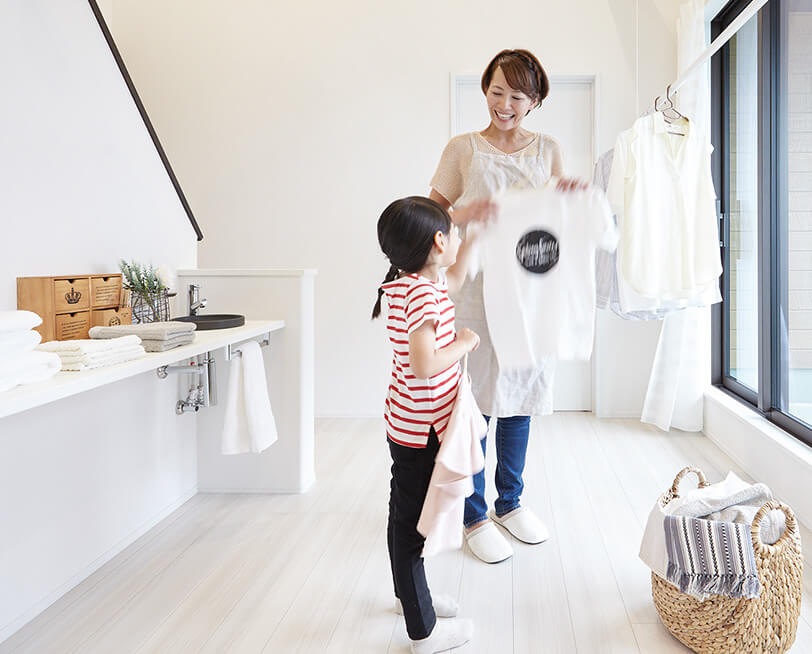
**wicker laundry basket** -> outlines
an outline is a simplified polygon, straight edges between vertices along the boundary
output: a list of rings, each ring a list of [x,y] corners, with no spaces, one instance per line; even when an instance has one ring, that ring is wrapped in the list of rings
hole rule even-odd
[[[698,654],[776,654],[788,651],[795,639],[801,606],[803,557],[797,521],[791,509],[783,503],[770,500],[757,513],[752,524],[751,533],[761,590],[760,597],[755,599],[736,599],[723,596],[714,596],[700,601],[688,595],[653,573],[651,579],[654,604],[664,624],[675,637]],[[782,510],[786,516],[786,530],[774,545],[763,544],[760,537],[760,524],[763,517],[773,509]],[[700,469],[687,467],[678,474],[671,488],[658,499],[662,507],[678,495],[678,486],[683,477],[690,472],[697,474],[700,488],[709,485]]]

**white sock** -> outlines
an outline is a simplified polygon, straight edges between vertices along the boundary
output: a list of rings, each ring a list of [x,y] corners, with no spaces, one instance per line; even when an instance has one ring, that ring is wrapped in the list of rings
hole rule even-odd
[[[412,654],[437,654],[461,646],[470,640],[473,634],[473,622],[468,619],[454,619],[437,622],[431,633],[427,638],[411,641],[411,648]]]
[[[443,595],[433,595],[432,600],[436,616],[442,618],[451,618],[457,615],[459,608],[458,604],[452,597]],[[395,610],[398,615],[403,615],[403,608],[400,598],[395,598]]]

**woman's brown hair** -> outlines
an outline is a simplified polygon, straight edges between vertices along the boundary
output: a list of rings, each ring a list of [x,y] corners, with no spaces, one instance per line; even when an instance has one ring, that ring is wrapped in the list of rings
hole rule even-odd
[[[539,60],[529,50],[519,49],[507,49],[498,53],[487,66],[482,76],[481,83],[482,92],[486,94],[497,67],[501,68],[507,83],[512,88],[518,90],[540,105],[542,100],[549,94],[549,80]]]

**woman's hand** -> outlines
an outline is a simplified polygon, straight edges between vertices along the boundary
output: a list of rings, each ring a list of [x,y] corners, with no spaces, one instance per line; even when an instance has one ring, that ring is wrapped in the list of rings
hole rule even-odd
[[[456,338],[464,348],[465,353],[476,350],[480,342],[479,336],[473,331],[464,327],[459,330]]]
[[[577,178],[567,178],[561,177],[558,181],[556,188],[558,191],[567,192],[571,192],[581,190],[585,190],[589,186],[587,182]]]
[[[475,200],[464,207],[452,211],[450,215],[454,223],[460,226],[465,226],[472,223],[487,223],[496,219],[498,211],[498,204],[487,198]]]

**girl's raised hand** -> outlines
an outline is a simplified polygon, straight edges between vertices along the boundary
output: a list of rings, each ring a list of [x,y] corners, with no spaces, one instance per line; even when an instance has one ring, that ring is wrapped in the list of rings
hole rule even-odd
[[[588,183],[578,178],[565,178],[561,177],[558,181],[556,188],[560,191],[565,192],[570,192],[580,190],[584,190],[588,187]]]
[[[478,346],[480,342],[479,336],[473,331],[464,327],[459,330],[456,339],[467,349],[464,351],[469,352],[475,350]]]
[[[450,214],[454,223],[461,226],[465,226],[472,223],[487,223],[496,219],[498,210],[497,204],[488,198],[476,200],[464,207],[455,210]]]

